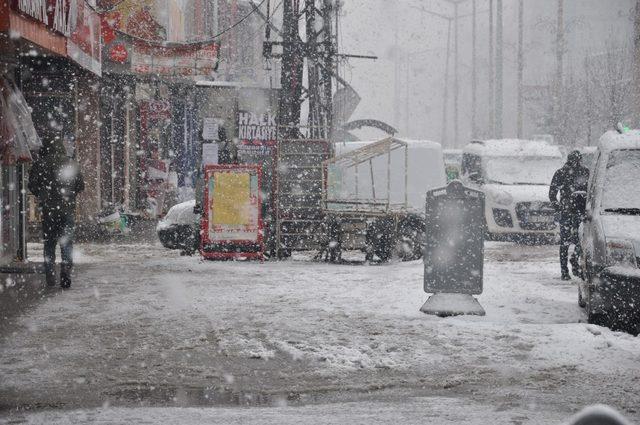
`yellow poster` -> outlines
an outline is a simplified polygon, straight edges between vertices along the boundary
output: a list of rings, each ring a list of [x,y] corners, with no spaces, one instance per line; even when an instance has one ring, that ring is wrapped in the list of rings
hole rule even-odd
[[[251,224],[250,210],[251,198],[250,173],[224,172],[215,172],[215,189],[213,194],[211,207],[213,214],[212,225],[233,226],[245,226]]]

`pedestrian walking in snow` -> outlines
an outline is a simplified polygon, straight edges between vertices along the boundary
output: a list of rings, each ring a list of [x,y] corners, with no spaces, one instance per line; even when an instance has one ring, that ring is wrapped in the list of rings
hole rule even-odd
[[[55,265],[57,244],[59,243],[62,257],[60,279],[60,285],[64,288],[70,288],[71,282],[74,231],[75,223],[75,216],[76,196],[84,190],[84,182],[79,165],[73,158],[74,148],[72,141],[68,140],[64,143],[56,136],[45,141],[38,160],[34,163],[30,173],[28,187],[31,192],[38,198],[42,212],[42,225],[44,245],[44,263],[47,286],[55,286],[56,282]]]
[[[575,275],[580,273],[578,259],[581,253],[581,249],[579,245],[578,229],[584,213],[584,194],[588,188],[589,170],[582,165],[582,155],[578,150],[570,152],[567,161],[554,175],[550,187],[549,196],[550,200],[560,214],[560,251],[561,279],[570,280],[568,265],[569,249],[571,244],[575,245],[571,260],[571,264]],[[560,194],[560,199],[558,202],[558,194]]]

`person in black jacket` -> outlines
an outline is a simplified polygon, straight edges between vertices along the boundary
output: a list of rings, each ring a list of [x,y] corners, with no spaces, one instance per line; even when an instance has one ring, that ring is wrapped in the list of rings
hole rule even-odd
[[[568,265],[568,258],[569,248],[571,244],[575,245],[571,260],[572,267],[576,275],[580,273],[578,261],[580,250],[578,235],[578,229],[585,211],[585,200],[584,196],[586,192],[589,178],[589,170],[581,164],[582,156],[579,151],[572,151],[568,156],[567,163],[555,173],[552,180],[549,193],[550,200],[560,215],[560,254],[561,276],[563,280],[570,280]],[[560,199],[558,202],[558,194],[560,194]]]
[[[56,244],[60,244],[62,260],[60,278],[60,285],[64,288],[69,288],[71,284],[73,245],[75,218],[76,196],[84,190],[84,182],[78,163],[72,159],[73,153],[71,147],[67,147],[58,137],[46,141],[40,152],[40,156],[33,165],[29,177],[28,189],[38,198],[42,212],[42,225],[44,245],[44,260],[46,283],[49,287],[55,285],[55,274]]]

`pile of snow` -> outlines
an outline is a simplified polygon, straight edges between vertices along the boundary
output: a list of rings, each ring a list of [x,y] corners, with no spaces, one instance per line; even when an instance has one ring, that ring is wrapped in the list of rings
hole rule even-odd
[[[563,155],[559,147],[551,144],[545,141],[537,140],[505,139],[478,141],[469,144],[464,148],[464,152],[482,156],[517,157],[524,157],[529,156],[541,158],[542,157],[549,157],[562,159]]]

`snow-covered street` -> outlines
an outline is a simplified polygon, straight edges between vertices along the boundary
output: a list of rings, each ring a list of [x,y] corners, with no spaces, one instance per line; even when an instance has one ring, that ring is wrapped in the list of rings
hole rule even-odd
[[[392,423],[401,416],[407,424],[434,417],[434,423],[557,423],[588,404],[605,403],[616,407],[637,422],[640,418],[640,338],[585,324],[583,311],[577,306],[576,284],[559,280],[555,246],[521,246],[505,243],[489,243],[486,254],[485,291],[479,298],[488,316],[439,319],[418,312],[424,300],[421,262],[355,266],[314,263],[301,256],[288,261],[262,263],[206,262],[152,245],[79,245],[78,275],[71,291],[51,290],[38,305],[17,319],[3,339],[0,355],[0,397],[5,420],[25,419],[29,423],[103,421],[137,422],[137,418],[173,418],[164,423],[240,423],[249,419],[263,423],[345,422]],[[15,413],[15,407],[38,410],[34,413]],[[186,407],[217,407],[213,410],[175,409]],[[367,414],[376,411],[377,422],[369,422]],[[448,412],[456,404],[454,419]]]

